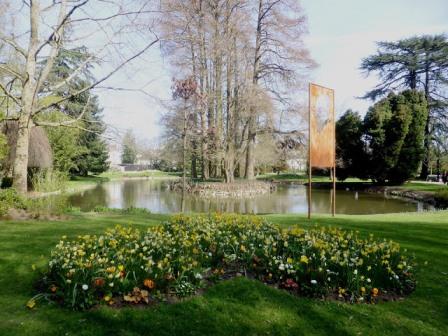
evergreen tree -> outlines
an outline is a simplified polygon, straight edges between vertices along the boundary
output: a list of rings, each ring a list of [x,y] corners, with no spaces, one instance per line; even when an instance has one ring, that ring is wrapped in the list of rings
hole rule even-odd
[[[425,123],[425,148],[424,152],[425,156],[422,167],[421,174],[422,179],[427,176],[430,162],[431,145],[434,139],[434,135],[438,129],[445,126],[448,119],[447,113],[448,101],[446,95],[448,80],[448,41],[445,35],[426,35],[401,40],[396,42],[378,42],[378,53],[365,58],[360,67],[368,73],[375,72],[379,74],[380,82],[374,89],[366,94],[365,98],[375,99],[397,90],[408,89],[417,89],[423,91],[428,104],[428,111]]]
[[[407,179],[415,176],[423,159],[424,151],[424,132],[427,115],[427,103],[423,95],[413,91],[406,91],[401,94],[405,97],[408,106],[412,115],[412,119],[409,125],[407,134],[402,145],[398,161],[395,166],[391,171],[390,176],[390,180],[397,183],[402,183]]]
[[[83,113],[82,119],[72,126],[79,128],[75,138],[69,141],[67,137],[59,136],[64,134],[64,128],[52,130],[48,129],[49,134],[54,134],[50,138],[53,149],[62,155],[55,157],[62,159],[57,162],[56,168],[68,171],[73,175],[86,175],[90,172],[99,173],[106,171],[109,167],[107,145],[101,137],[106,128],[102,120],[102,110],[99,106],[97,96],[86,92],[65,101],[58,106],[58,110],[68,117],[73,118],[79,117]],[[94,78],[91,72],[92,64],[87,62],[90,56],[84,47],[75,49],[61,49],[56,59],[47,84],[43,91],[51,91],[53,96],[65,96],[77,91],[93,82]],[[85,62],[87,63],[78,74],[69,80],[69,86],[53,87],[54,84],[66,80]],[[73,135],[73,131],[65,129],[68,135]]]
[[[106,142],[101,138],[101,134],[103,134],[106,128],[102,120],[102,109],[99,108],[98,102],[98,98],[95,96],[90,99],[89,106],[90,107],[84,117],[84,127],[86,130],[82,131],[79,138],[79,144],[88,150],[85,153],[75,158],[77,169],[72,171],[72,173],[85,176],[90,172],[97,174],[104,172],[109,168],[109,164],[108,160],[109,156]]]
[[[372,106],[366,115],[364,120],[365,136],[367,144],[368,164],[366,171],[371,179],[380,183],[401,183],[415,176],[422,161],[425,122],[427,117],[427,105],[424,95],[414,90],[408,90],[397,95],[392,93]]]
[[[131,130],[128,130],[125,134],[123,138],[122,145],[123,149],[122,151],[121,160],[123,164],[135,164],[137,160],[137,146],[135,138]]]
[[[336,170],[338,179],[343,180],[350,176],[356,176],[362,178],[367,178],[366,167],[366,154],[364,148],[364,143],[362,139],[363,135],[363,122],[359,114],[351,110],[347,110],[336,123],[336,144],[337,170]]]

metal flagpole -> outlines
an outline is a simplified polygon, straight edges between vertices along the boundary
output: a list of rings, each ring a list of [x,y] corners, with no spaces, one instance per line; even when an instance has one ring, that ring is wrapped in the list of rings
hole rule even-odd
[[[312,186],[312,175],[311,154],[311,83],[309,83],[309,136],[308,143],[309,147],[308,154],[308,164],[309,162],[308,171],[308,219],[312,218],[311,217],[311,204],[312,190],[311,192]]]

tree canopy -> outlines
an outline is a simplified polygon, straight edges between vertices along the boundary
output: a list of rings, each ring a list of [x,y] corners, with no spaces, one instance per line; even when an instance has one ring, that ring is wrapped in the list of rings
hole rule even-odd
[[[374,100],[397,90],[410,89],[417,89],[423,91],[428,105],[428,112],[425,124],[425,154],[421,172],[423,178],[427,176],[431,158],[431,148],[438,134],[437,130],[442,128],[446,129],[448,124],[448,98],[447,94],[448,84],[448,40],[445,34],[439,35],[429,35],[417,36],[393,42],[379,42],[377,54],[366,57],[362,62],[361,67],[367,74],[374,72],[379,76],[379,84],[372,90],[366,93],[365,98],[370,98]]]
[[[416,176],[422,162],[424,151],[424,131],[427,114],[427,103],[423,93],[413,90],[406,90],[398,94],[391,93],[370,107],[363,121],[357,113],[349,110],[338,120],[336,129],[337,135],[337,147],[339,178],[344,179],[351,175],[364,179],[369,178],[381,184],[387,183],[400,184]]]

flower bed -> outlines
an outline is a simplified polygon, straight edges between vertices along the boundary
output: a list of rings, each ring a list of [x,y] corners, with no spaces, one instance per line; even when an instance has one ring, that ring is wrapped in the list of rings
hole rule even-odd
[[[352,302],[375,302],[381,296],[403,296],[414,289],[414,265],[411,259],[402,254],[398,244],[385,240],[379,241],[371,237],[362,240],[354,233],[331,228],[316,228],[309,230],[294,228],[284,231],[256,216],[225,215],[218,214],[209,216],[176,216],[161,226],[149,228],[146,232],[119,226],[100,236],[80,236],[76,241],[69,241],[64,237],[52,252],[48,272],[43,282],[47,296],[74,309],[85,309],[100,303],[112,305],[129,304],[147,304],[172,297],[183,297],[195,294],[197,290],[223,278],[238,274],[250,276],[300,295],[315,297],[329,297]]]

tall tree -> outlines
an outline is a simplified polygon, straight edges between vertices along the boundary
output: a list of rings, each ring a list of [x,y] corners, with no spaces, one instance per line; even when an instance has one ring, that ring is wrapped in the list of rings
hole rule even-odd
[[[380,183],[388,183],[399,184],[415,176],[423,158],[424,130],[427,113],[427,102],[423,94],[414,90],[408,90],[396,95],[392,93],[372,106],[367,113],[364,120],[365,135],[368,159],[368,166],[367,170],[370,178]]]
[[[131,130],[127,130],[123,137],[122,142],[122,151],[121,160],[123,164],[135,164],[137,161],[137,144],[136,139],[132,131]]]
[[[87,0],[76,0],[46,1],[33,0],[28,2],[21,3],[18,8],[26,18],[26,28],[24,33],[16,31],[8,32],[0,31],[0,41],[8,46],[20,61],[18,67],[7,64],[0,64],[0,73],[7,76],[6,86],[4,81],[0,81],[0,91],[7,95],[15,105],[17,111],[16,115],[9,117],[16,119],[19,125],[18,129],[15,158],[13,165],[13,185],[19,192],[23,193],[27,191],[27,172],[30,131],[33,126],[38,123],[38,115],[44,111],[54,108],[76,96],[86,93],[106,80],[128,63],[142,54],[157,42],[158,38],[153,39],[136,52],[128,52],[125,56],[121,55],[121,61],[102,77],[72,93],[56,99],[47,99],[54,90],[68,85],[77,74],[85,68],[87,62],[84,62],[64,80],[56,84],[49,85],[48,77],[55,65],[56,58],[64,44],[71,44],[71,48],[87,41],[85,33],[90,27],[94,33],[104,34],[100,38],[107,42],[96,51],[95,57],[105,57],[111,54],[112,48],[123,31],[123,25],[117,21],[127,19],[126,25],[131,26],[130,22],[143,13],[148,13],[148,0],[136,9],[131,9],[129,2],[126,7],[120,6],[119,0],[108,1],[107,9],[111,15],[102,15],[102,10],[97,9],[105,4],[94,3]],[[60,123],[39,122],[42,125],[58,127],[72,125],[81,119],[81,115],[71,120]],[[10,81],[19,83],[16,90],[7,85]],[[70,39],[65,32],[69,26],[71,31]],[[38,59],[44,60],[44,67],[40,66]],[[98,34],[90,34],[86,36],[98,38]],[[120,52],[126,51],[121,48]]]
[[[311,60],[302,40],[305,30],[305,19],[297,1],[290,0],[270,1],[246,0],[191,0],[187,1],[173,0],[163,0],[162,5],[166,15],[162,21],[161,32],[164,42],[164,55],[170,59],[174,72],[185,77],[192,75],[198,84],[198,94],[202,103],[196,106],[193,117],[196,121],[193,134],[200,134],[200,154],[202,178],[225,176],[226,182],[232,182],[238,169],[250,179],[254,178],[255,160],[254,148],[257,134],[279,133],[278,121],[283,110],[292,110],[293,91],[300,87],[300,82],[314,64]],[[167,128],[173,118],[165,118]],[[176,114],[179,109],[174,107],[171,113]]]
[[[363,137],[364,128],[362,119],[358,113],[351,110],[347,110],[336,123],[336,138],[337,176],[339,180],[344,180],[348,177],[353,176],[363,178],[367,177],[367,156],[365,152]]]
[[[448,41],[446,35],[425,35],[405,39],[394,42],[379,42],[377,54],[369,56],[362,61],[361,68],[368,74],[372,72],[378,73],[381,82],[374,89],[366,94],[365,98],[375,99],[385,95],[392,91],[408,88],[423,90],[429,107],[425,127],[425,155],[422,166],[421,173],[422,179],[427,176],[430,162],[431,144],[433,143],[436,130],[446,123],[448,116],[447,112],[448,100],[446,93],[448,81]]]
[[[46,115],[56,110],[62,113],[67,118],[58,118],[60,122],[66,122],[73,118],[78,118],[82,113],[82,118],[70,128],[60,129],[56,127],[47,127],[47,131],[51,136],[52,145],[57,147],[62,159],[68,160],[70,157],[70,164],[67,160],[63,165],[59,160],[55,162],[58,169],[69,166],[65,172],[69,172],[73,175],[79,175],[86,176],[88,172],[101,173],[108,169],[108,153],[106,143],[101,137],[106,128],[101,117],[101,111],[97,96],[90,93],[84,92],[61,103],[56,107],[42,113],[40,119],[45,120]],[[93,64],[90,60],[91,56],[85,47],[81,47],[69,50],[64,48],[60,49],[48,78],[48,82],[54,84],[65,80],[78,69],[77,75],[65,86],[55,88],[46,99],[57,99],[76,92],[94,82],[95,78],[92,73]],[[76,137],[70,141],[63,137],[64,132]],[[80,68],[83,63],[86,63],[84,68]],[[55,155],[56,161],[59,156]],[[46,120],[54,122],[54,120]]]

